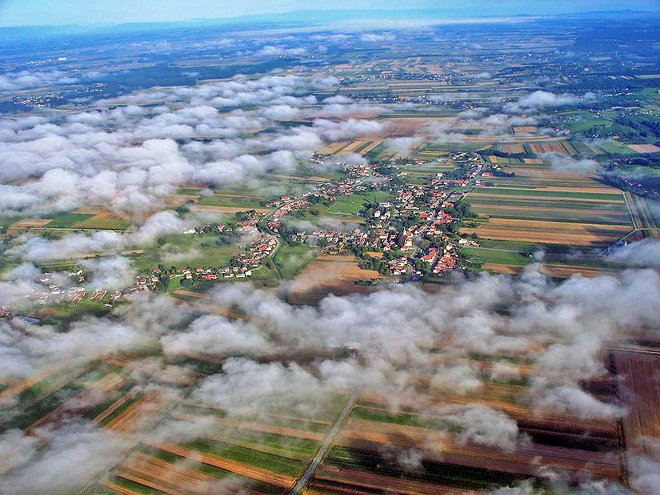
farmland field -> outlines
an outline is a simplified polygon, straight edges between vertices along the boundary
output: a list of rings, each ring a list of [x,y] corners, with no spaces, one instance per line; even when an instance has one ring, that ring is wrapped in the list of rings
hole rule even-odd
[[[453,422],[453,416],[434,415],[409,403],[392,408],[387,402],[387,398],[366,394],[358,401],[325,465],[312,480],[311,487],[324,493],[340,493],[343,488],[354,490],[373,490],[380,486],[388,486],[394,493],[449,494],[488,489],[524,478],[528,472],[525,466],[530,460],[543,458],[544,465],[551,465],[569,470],[582,470],[586,461],[594,473],[615,478],[621,475],[623,465],[601,452],[593,451],[592,443],[600,441],[616,442],[616,425],[607,421],[585,422],[555,415],[540,415],[533,419],[526,413],[524,385],[486,383],[483,389],[464,395],[457,395],[429,392],[426,401],[448,404],[460,404],[477,399],[490,407],[501,408],[521,421],[521,428],[530,434],[531,444],[518,447],[513,455],[517,461],[508,463],[504,458],[492,457],[486,448],[470,446],[451,439],[461,435],[461,427]],[[392,444],[396,444],[402,460],[410,457],[410,463],[395,463],[389,456]],[[574,442],[571,431],[590,431],[570,449],[564,447]],[[488,362],[476,360],[473,365],[488,369]],[[421,448],[424,462],[413,462]]]
[[[201,197],[197,203],[197,204],[201,206],[239,208],[243,211],[251,209],[259,210],[263,210],[261,203],[264,199],[256,196],[243,196],[223,194],[214,194],[216,195]]]
[[[660,433],[660,397],[657,386],[652,383],[652,376],[658,365],[658,356],[634,351],[613,351],[613,355],[617,368],[626,379],[626,384],[622,386],[622,393],[625,403],[634,408],[634,412],[626,417],[623,421],[623,426],[627,442],[632,446],[639,442],[643,448],[649,449],[642,440],[646,438],[658,437]],[[643,400],[637,400],[640,396]]]
[[[390,200],[390,194],[385,192],[374,191],[372,192],[368,192],[345,196],[339,196],[335,202],[327,209],[327,214],[331,216],[350,218],[359,218],[357,214],[361,209],[362,211],[364,203],[375,203]]]
[[[88,214],[62,214],[57,216],[50,222],[43,227],[50,228],[70,228],[74,226],[74,224],[78,224],[87,220],[94,215]]]
[[[283,278],[288,279],[292,279],[314,258],[314,251],[306,245],[292,246],[286,244],[281,246],[273,258],[273,262],[276,268]]]
[[[476,233],[485,238],[499,240],[511,240],[527,242],[575,246],[582,247],[604,247],[618,240],[631,230],[629,226],[621,225],[606,225],[598,223],[559,222],[551,221],[527,220],[516,218],[512,219],[500,218],[491,218],[476,229],[467,228],[463,231],[467,233]]]
[[[210,234],[198,236],[179,234],[172,234],[163,237],[159,245],[146,249],[141,253],[134,256],[135,267],[145,270],[151,269],[159,264],[171,265],[177,267],[196,266],[220,266],[228,264],[233,254],[244,252],[245,248],[238,242],[218,243],[217,236]]]
[[[289,300],[293,303],[300,304],[308,304],[318,301],[330,293],[338,295],[368,290],[368,288],[356,286],[356,282],[364,280],[372,280],[380,278],[379,273],[372,270],[363,270],[358,266],[356,258],[351,256],[339,256],[323,255],[316,258],[310,263],[296,277],[290,290]]]
[[[657,238],[660,237],[656,215],[654,215],[654,208],[658,208],[653,203],[640,196],[628,193],[623,193],[628,207],[633,224],[636,229],[644,229],[645,236]]]
[[[82,220],[78,221],[71,226],[74,228],[106,230],[123,230],[129,227],[131,224],[130,220],[123,219],[109,213],[100,213]]]
[[[625,199],[620,191],[600,184],[588,176],[576,174],[567,177],[552,170],[546,165],[529,166],[525,164],[510,167],[516,174],[512,177],[496,177],[487,179],[495,184],[490,187],[477,187],[467,196],[473,208],[479,215],[479,227],[465,229],[465,233],[477,233],[481,238],[503,241],[512,240],[545,245],[559,249],[564,245],[585,249],[608,246],[634,229]],[[503,257],[495,257],[491,255],[486,257],[488,263],[500,265],[520,265],[522,260],[513,256],[510,263],[505,263]]]

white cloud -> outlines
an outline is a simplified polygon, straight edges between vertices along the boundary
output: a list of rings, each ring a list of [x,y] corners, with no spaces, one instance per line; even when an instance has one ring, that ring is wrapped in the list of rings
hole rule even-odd
[[[653,239],[646,239],[615,248],[611,253],[607,255],[606,260],[610,262],[632,267],[647,267],[660,268],[660,241]]]
[[[595,99],[595,94],[591,93],[586,93],[582,96],[578,96],[570,93],[556,94],[539,90],[519,99],[518,101],[508,104],[504,107],[507,112],[518,113],[516,112],[537,110],[545,108],[552,108],[575,105],[581,102]]]

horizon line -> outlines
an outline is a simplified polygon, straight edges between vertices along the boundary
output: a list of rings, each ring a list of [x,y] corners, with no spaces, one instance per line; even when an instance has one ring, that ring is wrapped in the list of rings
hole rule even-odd
[[[581,10],[539,14],[529,13],[520,13],[484,14],[476,13],[468,14],[459,8],[403,9],[324,9],[320,8],[308,9],[300,9],[282,12],[272,12],[222,17],[214,17],[204,18],[196,17],[185,19],[159,20],[145,20],[110,22],[71,23],[55,24],[42,24],[0,25],[0,29],[61,28],[103,28],[142,25],[148,25],[152,26],[170,24],[238,22],[259,18],[265,19],[274,17],[301,14],[308,15],[334,13],[338,14],[343,13],[359,12],[365,14],[371,13],[375,14],[392,13],[402,14],[409,13],[442,13],[452,19],[468,19],[472,18],[481,19],[494,18],[550,18],[565,15],[612,14],[620,13],[641,14],[653,14],[660,15],[660,6],[656,9],[619,9]],[[439,16],[437,20],[442,20]],[[406,20],[405,16],[402,20]]]

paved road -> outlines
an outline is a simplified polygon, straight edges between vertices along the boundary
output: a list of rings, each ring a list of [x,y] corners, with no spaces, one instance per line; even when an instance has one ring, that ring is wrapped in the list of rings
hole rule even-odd
[[[308,483],[314,474],[316,470],[325,458],[335,439],[349,415],[358,397],[358,393],[354,392],[348,400],[341,413],[328,432],[318,452],[311,462],[303,475],[287,494],[290,495],[299,495]]]
[[[616,246],[627,239],[629,237],[638,232],[653,231],[649,228],[636,228],[630,232],[629,232],[603,250],[601,251],[600,255],[603,256],[607,254]]]

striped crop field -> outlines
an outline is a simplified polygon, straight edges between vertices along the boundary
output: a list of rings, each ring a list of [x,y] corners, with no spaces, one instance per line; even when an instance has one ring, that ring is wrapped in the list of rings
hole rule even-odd
[[[620,190],[604,185],[587,175],[567,175],[552,170],[548,165],[533,164],[522,164],[506,169],[516,173],[511,177],[492,177],[484,178],[489,185],[477,187],[469,194],[468,199],[474,211],[479,214],[478,227],[463,229],[469,233],[477,233],[481,238],[502,241],[515,241],[539,244],[588,248],[608,246],[634,229],[629,205],[634,201],[627,201]]]

